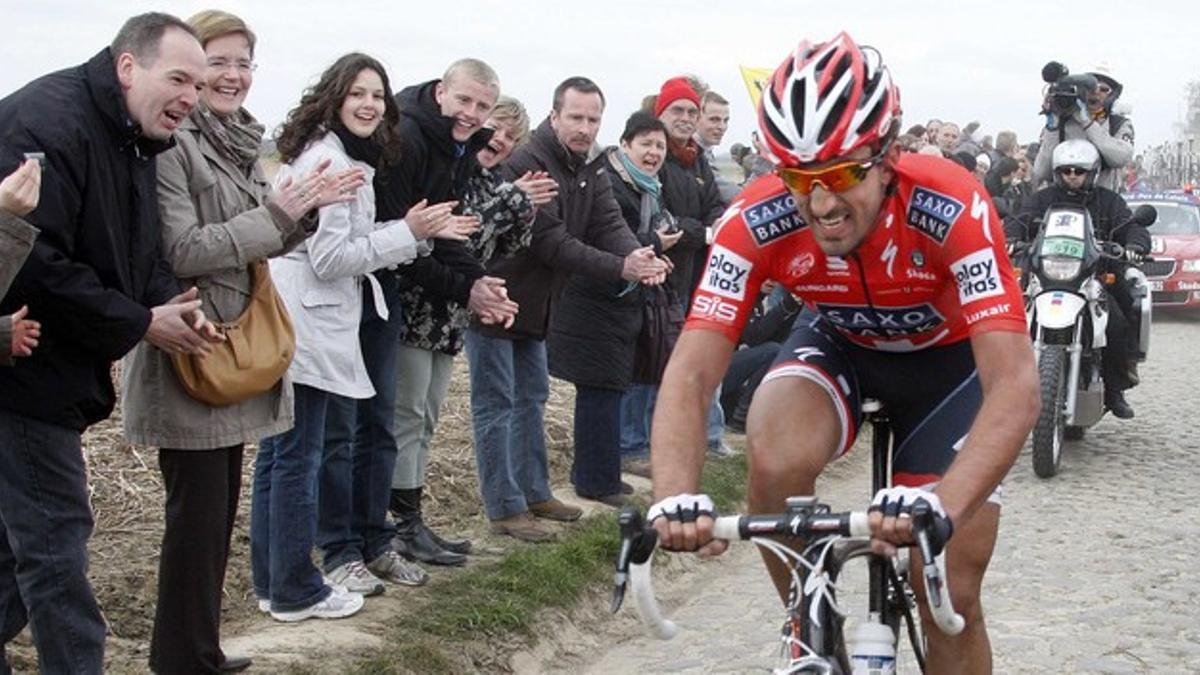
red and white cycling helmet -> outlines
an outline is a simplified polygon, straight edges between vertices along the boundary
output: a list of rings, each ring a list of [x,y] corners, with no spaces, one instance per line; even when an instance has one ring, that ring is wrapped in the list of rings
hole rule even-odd
[[[845,155],[859,147],[880,144],[899,121],[900,113],[899,92],[878,52],[871,47],[861,47],[844,31],[829,41],[815,45],[806,40],[776,69],[761,99],[759,110],[759,124],[768,148],[784,166],[820,162]]]

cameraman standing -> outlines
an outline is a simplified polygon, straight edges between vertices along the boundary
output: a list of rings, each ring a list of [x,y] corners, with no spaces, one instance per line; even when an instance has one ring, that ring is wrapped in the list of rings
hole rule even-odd
[[[1101,168],[1095,184],[1118,193],[1123,185],[1124,167],[1132,160],[1134,151],[1134,128],[1128,117],[1112,113],[1113,105],[1122,93],[1123,86],[1112,77],[1110,68],[1104,62],[1086,74],[1095,78],[1096,86],[1079,97],[1078,107],[1068,116],[1054,106],[1054,84],[1046,100],[1044,111],[1047,115],[1047,125],[1041,135],[1041,145],[1033,166],[1033,184],[1039,188],[1052,180],[1051,159],[1055,147],[1062,141],[1076,139],[1088,140],[1096,147],[1101,157]]]

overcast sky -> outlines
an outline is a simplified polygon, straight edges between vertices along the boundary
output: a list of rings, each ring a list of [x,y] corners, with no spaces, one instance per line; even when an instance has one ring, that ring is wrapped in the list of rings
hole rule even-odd
[[[755,117],[737,66],[775,67],[803,36],[824,40],[844,28],[858,41],[878,47],[901,89],[905,127],[935,117],[964,123],[979,119],[986,134],[1012,128],[1024,143],[1034,139],[1040,126],[1041,68],[1049,59],[1064,61],[1074,72],[1083,72],[1102,59],[1110,62],[1125,85],[1124,100],[1132,105],[1139,150],[1172,137],[1182,114],[1183,88],[1189,79],[1200,79],[1200,1],[1159,0],[1152,11],[1133,1],[1050,2],[1022,0],[986,3],[986,10],[964,2],[834,2],[735,0],[692,2],[645,0],[522,1],[494,2],[471,0],[406,2],[273,0],[92,2],[83,0],[0,0],[5,35],[0,44],[0,95],[6,95],[40,74],[81,63],[107,44],[127,16],[154,9],[185,17],[213,6],[239,14],[258,35],[258,71],[246,106],[271,129],[280,122],[303,90],[336,57],[353,49],[367,52],[383,61],[396,88],[438,77],[450,62],[465,55],[485,59],[499,72],[503,91],[522,100],[536,123],[548,114],[552,90],[565,77],[581,73],[597,81],[610,101],[599,140],[611,144],[644,95],[656,92],[663,80],[683,72],[697,73],[733,102],[731,128],[722,147],[748,141]]]

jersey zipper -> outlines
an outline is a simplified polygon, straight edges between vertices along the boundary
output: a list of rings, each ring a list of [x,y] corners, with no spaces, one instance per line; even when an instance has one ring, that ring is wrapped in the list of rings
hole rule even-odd
[[[854,252],[849,255],[854,261],[858,270],[859,277],[863,285],[864,296],[866,300],[867,307],[870,311],[872,316],[877,320],[879,319],[878,314],[874,308],[867,282],[865,271],[860,258],[857,252]]]

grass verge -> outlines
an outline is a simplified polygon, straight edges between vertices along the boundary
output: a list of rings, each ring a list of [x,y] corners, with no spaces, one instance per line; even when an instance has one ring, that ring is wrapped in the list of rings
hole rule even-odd
[[[362,675],[425,673],[433,675],[504,668],[508,653],[497,653],[497,644],[519,648],[530,637],[532,628],[542,610],[570,608],[585,593],[609,581],[618,546],[615,512],[584,519],[557,543],[520,547],[501,561],[463,572],[437,585],[428,600],[392,631],[380,652],[356,664],[352,672]],[[720,511],[730,511],[745,498],[746,461],[742,454],[727,459],[707,461],[700,488],[711,496]]]

